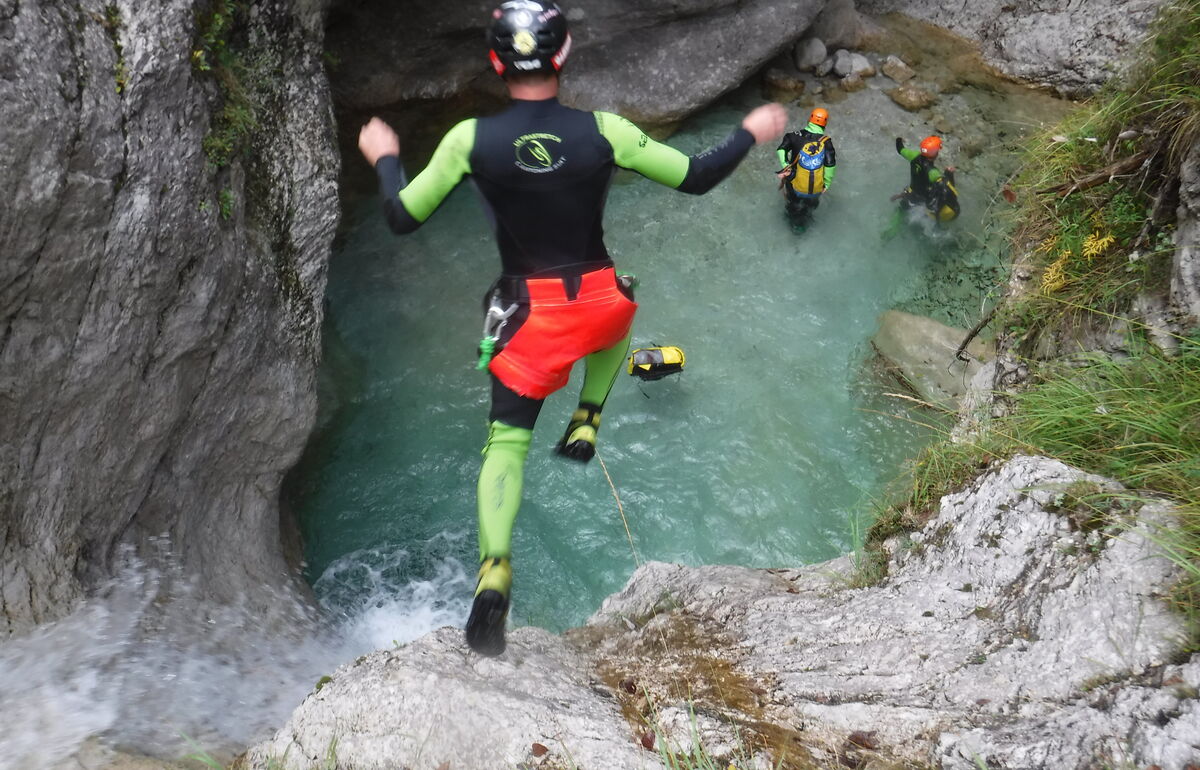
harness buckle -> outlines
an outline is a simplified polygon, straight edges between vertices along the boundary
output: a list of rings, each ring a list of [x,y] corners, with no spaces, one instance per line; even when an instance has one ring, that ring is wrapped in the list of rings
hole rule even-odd
[[[494,353],[496,344],[509,319],[516,311],[519,305],[515,303],[510,304],[507,308],[503,308],[498,292],[492,294],[489,306],[484,318],[483,324],[482,337],[479,347],[480,355],[476,368],[480,370],[486,369]]]

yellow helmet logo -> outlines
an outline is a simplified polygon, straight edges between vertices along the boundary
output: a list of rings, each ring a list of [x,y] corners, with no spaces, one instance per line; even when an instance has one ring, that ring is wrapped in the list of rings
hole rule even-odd
[[[529,30],[520,30],[514,34],[512,43],[514,51],[519,55],[526,56],[532,53],[536,50],[536,40]]]

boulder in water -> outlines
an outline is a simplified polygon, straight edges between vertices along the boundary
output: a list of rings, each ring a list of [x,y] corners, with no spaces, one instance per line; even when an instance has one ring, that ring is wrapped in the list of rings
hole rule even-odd
[[[896,310],[888,310],[880,317],[880,331],[872,338],[872,344],[882,357],[895,367],[902,378],[920,397],[932,404],[949,409],[956,409],[967,388],[968,383],[984,362],[994,357],[993,345],[976,338],[965,351],[968,361],[955,358],[955,352],[967,334],[966,330],[947,326],[933,319]]]
[[[796,67],[801,71],[811,71],[820,65],[827,57],[827,49],[823,41],[816,37],[807,37],[797,42],[793,52],[793,60]]]
[[[897,104],[906,110],[913,112],[929,107],[937,101],[936,95],[911,83],[905,83],[894,89],[887,91],[888,96]]]
[[[882,66],[882,73],[898,83],[903,83],[915,77],[915,72],[899,57],[895,55],[889,55],[884,62]]]

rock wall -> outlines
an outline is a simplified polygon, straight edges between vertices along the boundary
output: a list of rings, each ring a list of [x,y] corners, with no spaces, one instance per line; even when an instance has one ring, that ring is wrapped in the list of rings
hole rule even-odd
[[[562,2],[572,29],[573,46],[563,79],[563,101],[580,108],[612,110],[645,125],[669,124],[684,118],[739,85],[774,56],[787,48],[811,25],[826,4],[825,0],[686,0],[669,3],[646,3],[635,0],[597,0],[590,2]],[[351,113],[366,113],[407,102],[500,93],[501,86],[486,59],[485,32],[490,4],[414,4],[365,0],[339,3],[329,25],[329,47],[339,64],[331,77],[339,107]]]
[[[0,634],[66,614],[81,595],[111,574],[127,542],[144,556],[165,551],[197,580],[201,595],[217,601],[289,580],[280,547],[277,501],[281,476],[298,455],[313,419],[313,382],[327,256],[337,218],[335,181],[338,169],[328,88],[320,60],[324,0],[256,0],[232,37],[211,22],[232,5],[186,0],[146,4],[128,0],[0,0],[0,182],[8,193],[0,218],[5,249],[0,261]],[[233,144],[230,164],[216,168],[214,139],[229,139],[230,118],[247,118],[252,128]],[[244,114],[231,116],[222,106],[238,88]],[[221,65],[222,51],[237,56],[237,65]]]
[[[969,3],[958,0],[857,0],[858,10],[874,14],[897,12],[923,20],[978,41],[985,59],[1005,73],[1037,83],[1042,83],[1068,95],[1080,95],[1093,92],[1115,72],[1118,62],[1127,61],[1134,47],[1141,39],[1163,0],[1060,0],[1048,3],[1035,0],[973,0]]]
[[[533,767],[658,768],[661,748],[687,752],[698,742],[723,766],[773,767],[783,751],[796,766],[926,766],[970,770],[980,767],[1083,769],[1123,764],[1178,770],[1200,759],[1200,658],[1174,659],[1185,626],[1162,600],[1176,573],[1151,540],[1154,523],[1170,513],[1154,504],[1132,518],[1121,506],[1121,487],[1044,458],[1019,457],[989,471],[967,490],[942,498],[939,514],[905,544],[894,543],[889,576],[876,586],[854,587],[850,557],[799,569],[774,570],[647,564],[583,627],[558,638],[534,627],[514,631],[506,654],[489,660],[470,654],[457,629],[444,629],[400,649],[375,652],[341,668],[308,697],[273,739],[249,751],[237,768],[309,767],[335,744],[339,768]]]
[[[1171,313],[1177,326],[1184,330],[1200,327],[1200,140],[1192,146],[1184,160],[1180,173],[1180,204],[1177,211],[1177,226],[1174,239],[1176,249],[1174,254],[1170,294]]]

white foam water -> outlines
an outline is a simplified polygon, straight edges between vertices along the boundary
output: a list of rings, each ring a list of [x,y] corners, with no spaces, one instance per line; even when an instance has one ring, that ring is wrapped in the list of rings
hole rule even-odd
[[[87,740],[97,738],[105,745],[172,760],[201,752],[224,762],[277,729],[323,676],[365,652],[404,644],[442,625],[463,625],[472,581],[461,561],[445,558],[431,570],[432,577],[407,580],[396,577],[407,552],[358,554],[329,569],[316,588],[333,596],[354,584],[356,601],[340,604],[337,617],[325,617],[293,596],[273,597],[274,615],[269,621],[245,604],[215,606],[198,598],[170,568],[153,568],[129,558],[123,572],[69,616],[0,646],[0,770],[54,770],[81,767],[74,757]]]

